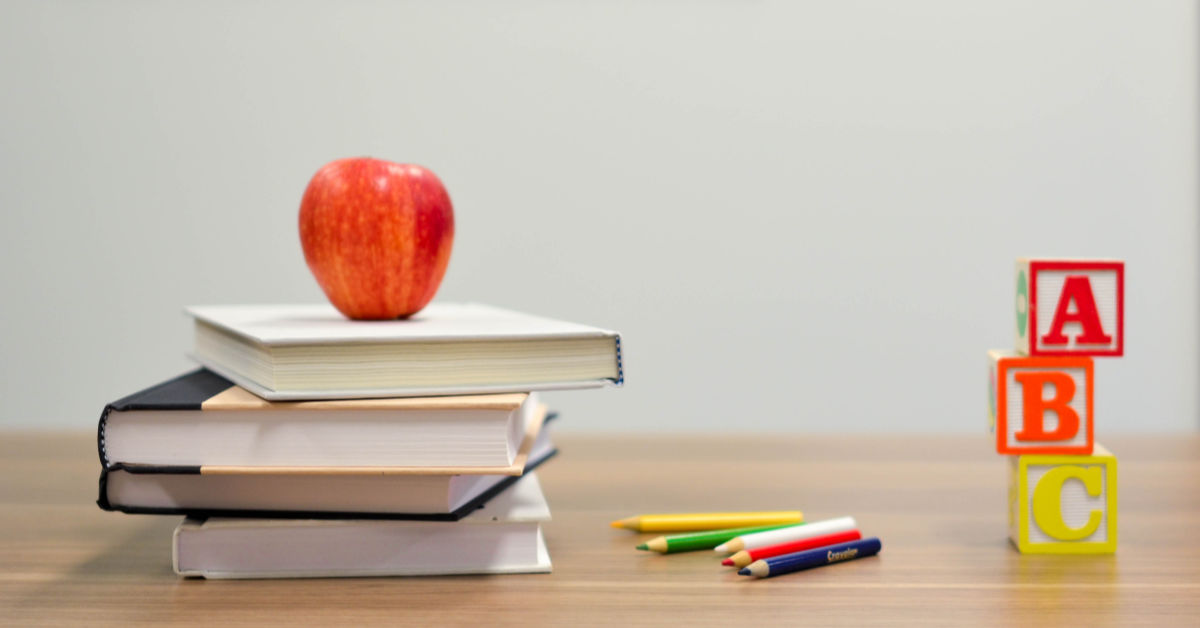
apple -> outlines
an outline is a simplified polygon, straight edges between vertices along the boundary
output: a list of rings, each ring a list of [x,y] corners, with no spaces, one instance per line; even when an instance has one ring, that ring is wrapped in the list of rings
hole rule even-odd
[[[372,158],[351,158],[329,162],[312,177],[301,201],[299,215],[300,240],[307,264],[329,301],[350,319],[371,320],[405,318],[421,310],[433,299],[447,268],[454,234],[454,217],[450,198],[440,180],[429,170],[416,165],[394,163]]]

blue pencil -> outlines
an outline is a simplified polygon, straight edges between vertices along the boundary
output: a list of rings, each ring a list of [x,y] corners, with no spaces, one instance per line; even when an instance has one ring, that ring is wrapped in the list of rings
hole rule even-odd
[[[801,570],[874,555],[881,551],[881,543],[878,537],[864,539],[758,560],[738,571],[740,575],[753,576],[761,578],[779,575]]]

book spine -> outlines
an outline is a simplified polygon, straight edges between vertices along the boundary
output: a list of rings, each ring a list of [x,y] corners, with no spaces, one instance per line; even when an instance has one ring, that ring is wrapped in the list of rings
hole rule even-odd
[[[105,467],[112,467],[112,462],[107,455],[106,426],[110,414],[115,411],[158,410],[201,410],[204,401],[233,386],[232,382],[204,369],[197,369],[122,398],[105,406],[100,418],[97,431],[97,447],[101,464]]]
[[[97,445],[98,455],[103,468],[107,469],[109,465],[106,449],[106,433],[105,435],[106,426],[109,415],[114,409],[113,404],[107,404],[103,410],[98,423],[97,434]],[[104,478],[102,474],[102,482]]]
[[[614,334],[615,344],[615,352],[617,372],[617,377],[614,383],[617,387],[623,385],[624,381],[623,359],[622,354],[622,347],[620,334]]]
[[[137,474],[164,474],[187,475],[199,475],[202,471],[200,466],[171,465],[129,465],[119,462],[102,466],[101,472],[98,482],[98,498],[96,503],[102,510],[122,512],[130,514],[184,514],[183,511],[172,509],[146,509],[112,504],[108,496],[108,484],[110,473],[121,471]]]

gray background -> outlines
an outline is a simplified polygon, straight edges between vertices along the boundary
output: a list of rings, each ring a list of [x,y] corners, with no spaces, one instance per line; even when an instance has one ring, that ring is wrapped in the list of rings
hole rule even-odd
[[[1122,257],[1127,260],[1127,356],[1097,361],[1097,432],[1195,430],[1198,415],[1197,10],[1192,2],[522,2],[298,3],[23,2],[0,5],[0,426],[91,427],[105,402],[189,368],[187,304],[320,301],[297,244],[296,208],[309,177],[329,159],[360,154],[429,166],[445,181],[455,202],[459,233],[440,299],[481,301],[622,330],[626,338],[629,383],[624,389],[553,394],[568,430],[983,431],[986,421],[985,350],[1012,346],[1012,262],[1017,255]]]

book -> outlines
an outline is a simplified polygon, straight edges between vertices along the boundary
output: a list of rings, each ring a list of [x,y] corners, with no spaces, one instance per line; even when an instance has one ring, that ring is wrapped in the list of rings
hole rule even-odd
[[[334,473],[367,470],[375,473],[418,474],[434,469],[447,473],[520,475],[528,452],[521,453],[522,441],[536,439],[546,412],[533,393],[517,393],[450,397],[341,400],[297,402],[271,402],[257,397],[215,373],[200,369],[113,402],[105,407],[98,426],[98,445],[102,465],[111,468],[114,464],[198,468],[200,473],[315,471]]]
[[[328,305],[238,305],[189,307],[187,311],[194,319],[195,343],[192,358],[258,396],[269,400],[328,399],[474,394],[593,387],[624,382],[620,338],[616,332],[477,304],[434,303],[406,320],[353,322]]]
[[[540,525],[551,516],[536,473],[530,473],[479,510],[456,522],[429,522],[359,519],[322,519],[186,518],[175,530],[173,546],[173,567],[179,575],[214,579],[237,578],[285,578],[530,573],[551,571],[551,564]]]
[[[357,473],[205,473],[202,467],[187,468],[116,463],[101,470],[98,504],[102,509],[133,514],[168,514],[198,517],[383,518],[437,521],[456,521],[474,512],[524,476],[444,473],[435,470],[425,474],[382,474],[368,470]],[[523,471],[529,473],[557,454],[546,428],[533,441],[524,443],[523,448],[530,448]]]

